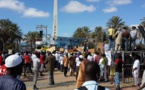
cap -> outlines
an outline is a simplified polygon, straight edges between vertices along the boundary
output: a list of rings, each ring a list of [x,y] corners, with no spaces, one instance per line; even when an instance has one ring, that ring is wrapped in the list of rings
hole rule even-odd
[[[83,58],[83,55],[79,55],[79,58]]]
[[[18,65],[22,62],[22,59],[19,55],[15,54],[13,55],[11,55],[6,58],[5,62],[5,66],[8,68],[14,67]]]

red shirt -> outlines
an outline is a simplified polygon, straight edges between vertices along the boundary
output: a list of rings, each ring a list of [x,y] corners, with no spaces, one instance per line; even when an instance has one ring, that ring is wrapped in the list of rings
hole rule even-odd
[[[0,65],[4,64],[2,63],[3,59],[1,55],[0,56]]]
[[[29,55],[25,55],[24,58],[25,63],[29,63],[30,58]]]
[[[123,65],[125,63],[120,59],[116,59],[115,62],[117,65],[120,61]]]
[[[44,56],[42,55],[40,55],[40,64],[44,64]]]
[[[7,71],[7,69],[5,65],[4,65],[0,67],[0,76],[6,75]]]

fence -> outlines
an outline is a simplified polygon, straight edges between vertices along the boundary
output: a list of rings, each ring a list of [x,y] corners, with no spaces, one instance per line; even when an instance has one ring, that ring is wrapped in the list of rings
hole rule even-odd
[[[145,55],[145,52],[143,51],[121,51],[122,55],[122,59],[124,62],[124,66],[122,74],[122,81],[126,83],[132,83],[133,81],[132,71],[132,67],[134,62],[134,58],[133,60],[132,55],[134,53],[139,55],[140,57],[139,61],[140,59],[140,70],[139,77],[141,80],[143,72],[143,66],[144,68],[143,63]]]

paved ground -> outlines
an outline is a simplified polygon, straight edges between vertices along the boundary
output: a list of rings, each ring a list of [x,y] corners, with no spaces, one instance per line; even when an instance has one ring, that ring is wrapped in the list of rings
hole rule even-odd
[[[73,76],[64,77],[63,74],[63,72],[55,71],[54,75],[55,85],[53,86],[49,86],[48,83],[48,78],[47,73],[44,73],[44,76],[39,77],[37,84],[37,86],[39,89],[40,90],[73,90],[75,88],[76,80],[75,82],[75,77]],[[32,76],[29,78],[25,78],[22,76],[21,78],[24,82],[26,84],[27,90],[33,90],[32,87],[33,85],[32,80]],[[122,90],[136,90],[137,88],[138,87],[133,87],[132,84],[128,83],[121,83],[121,86]],[[99,84],[108,88],[111,90],[115,90],[114,85],[110,85],[110,83],[108,82],[104,82],[106,83],[99,83]]]

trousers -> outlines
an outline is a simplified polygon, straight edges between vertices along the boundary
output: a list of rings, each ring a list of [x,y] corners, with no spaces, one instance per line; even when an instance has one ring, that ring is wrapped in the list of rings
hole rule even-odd
[[[37,83],[38,75],[39,71],[37,69],[33,69],[33,84],[36,85]]]
[[[139,77],[139,72],[140,71],[136,70],[132,72],[133,74],[134,81],[134,85],[137,86],[139,82],[138,75]]]

